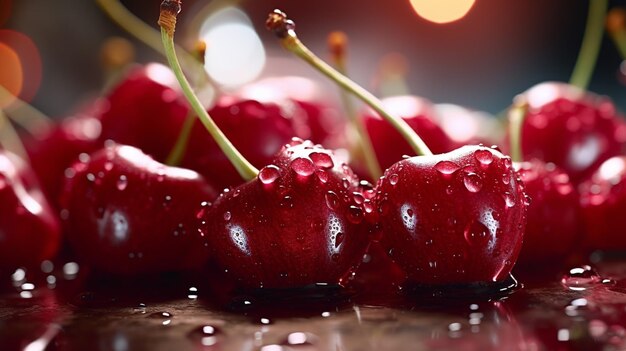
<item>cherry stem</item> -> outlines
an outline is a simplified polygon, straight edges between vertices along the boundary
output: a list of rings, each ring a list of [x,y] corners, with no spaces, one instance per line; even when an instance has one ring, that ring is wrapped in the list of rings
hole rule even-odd
[[[357,138],[357,144],[362,146],[362,152],[366,166],[368,170],[370,177],[374,180],[378,179],[382,174],[381,168],[375,154],[371,139],[364,125],[363,120],[359,118],[353,102],[351,98],[344,89],[340,89],[340,94],[342,102],[350,123],[356,132]],[[328,43],[332,61],[336,69],[342,74],[347,76],[347,68],[346,61],[347,55],[347,36],[342,32],[332,32],[328,38]]]
[[[140,41],[161,54],[166,56],[161,40],[157,31],[133,14],[117,0],[96,0],[96,2],[105,13],[117,24],[123,29]],[[194,87],[209,85],[216,86],[210,79],[205,70],[203,65],[189,53],[176,45],[176,48],[179,53],[183,67],[187,67],[186,71],[194,77]]]
[[[49,117],[29,104],[20,99],[7,90],[4,86],[0,85],[0,107],[4,106],[4,113],[16,123],[18,124],[31,134],[34,135],[46,130],[51,129],[55,122]]]
[[[28,155],[20,138],[18,134],[2,109],[0,109],[0,144],[3,148],[12,152],[19,156],[25,160],[28,160]]]
[[[614,8],[609,11],[607,17],[606,26],[607,30],[611,37],[623,60],[626,60],[626,10],[622,8]]]
[[[606,14],[608,7],[608,0],[589,0],[589,8],[586,26],[582,42],[577,61],[570,79],[570,84],[586,90],[590,82],[597,60],[604,31],[604,26]]]
[[[525,102],[517,102],[512,106],[508,112],[509,122],[510,145],[511,151],[511,160],[514,162],[523,162],[523,156],[522,152],[521,139],[523,123],[527,113],[528,109],[528,104]]]
[[[174,146],[167,157],[165,163],[170,166],[178,166],[181,162],[186,152],[189,138],[195,122],[196,118],[194,113],[190,112],[187,116],[181,129],[178,137],[176,142]]]
[[[295,31],[295,26],[294,22],[288,19],[285,13],[279,10],[274,10],[269,16],[266,22],[266,27],[273,32],[280,40],[283,47],[305,61],[342,87],[342,88],[356,96],[372,108],[398,131],[418,155],[432,155],[431,151],[423,141],[411,128],[403,119],[391,115],[385,111],[381,101],[372,94],[333,68],[310,51],[298,38]]]
[[[219,128],[205,109],[194,92],[184,74],[177,58],[173,37],[176,25],[176,18],[181,9],[181,0],[164,0],[161,4],[160,18],[158,22],[161,28],[161,35],[164,48],[169,64],[175,75],[180,85],[185,96],[193,109],[207,130],[235,168],[243,179],[247,181],[254,179],[257,175],[259,171],[247,160],[241,154],[228,139]]]

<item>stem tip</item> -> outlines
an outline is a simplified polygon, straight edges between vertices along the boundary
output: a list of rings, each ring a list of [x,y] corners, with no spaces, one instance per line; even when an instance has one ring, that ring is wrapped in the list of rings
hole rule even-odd
[[[274,33],[278,38],[283,39],[292,34],[295,29],[295,24],[292,20],[288,19],[286,14],[279,9],[275,9],[274,11],[269,14],[266,23],[266,28]]]
[[[182,0],[163,0],[160,6],[160,14],[159,18],[158,23],[160,27],[164,28],[168,35],[173,36],[174,31],[176,26],[176,20],[177,16],[181,11]]]

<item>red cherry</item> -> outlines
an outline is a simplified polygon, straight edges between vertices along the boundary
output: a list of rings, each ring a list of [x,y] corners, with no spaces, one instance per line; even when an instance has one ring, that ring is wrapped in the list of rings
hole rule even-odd
[[[67,181],[62,200],[64,221],[67,229],[68,240],[78,256],[98,269],[115,274],[132,274],[179,270],[204,261],[205,252],[197,227],[197,218],[215,196],[214,190],[210,188],[200,175],[190,170],[166,166],[154,160],[133,146],[112,145],[95,153],[89,159],[75,163],[66,175]]]
[[[221,98],[209,112],[215,122],[233,144],[253,165],[265,165],[270,163],[274,156],[295,134],[292,123],[276,104],[265,104],[251,100],[238,100],[238,98],[225,96]],[[189,147],[181,164],[185,167],[195,170],[211,181],[220,189],[241,184],[241,178],[226,156],[207,132],[205,128],[200,121],[196,121],[190,137]]]
[[[87,110],[63,119],[51,129],[40,134],[25,138],[25,146],[34,171],[39,177],[42,188],[53,205],[58,206],[58,201],[64,179],[63,175],[65,170],[83,153],[89,154],[102,146],[99,141],[101,130],[101,123],[97,117],[99,102],[95,102]]]
[[[317,283],[338,284],[360,261],[368,244],[368,225],[354,194],[358,189],[358,181],[349,167],[337,160],[331,151],[315,146],[311,142],[294,139],[289,146],[284,147],[271,164],[261,169],[256,178],[220,195],[206,217],[206,240],[218,265],[235,278],[243,288],[285,288],[300,287]]]
[[[545,163],[537,159],[520,163],[514,162],[514,166],[523,182],[526,193],[532,199],[527,209],[527,222],[523,245],[518,262],[521,266],[535,266],[549,262],[559,262],[568,256],[580,239],[580,226],[578,214],[578,195],[567,174],[551,163]]]
[[[513,169],[510,158],[493,149],[480,146],[466,146],[446,154],[414,157],[400,161],[387,169],[377,186],[378,191],[377,202],[383,234],[382,242],[392,258],[406,271],[409,284],[434,285],[501,281],[508,277],[521,248],[525,222],[526,196],[521,182]]]
[[[610,99],[589,93],[567,84],[550,82],[537,85],[525,92],[522,97],[529,105],[529,110],[524,122],[522,132],[522,150],[526,159],[537,158],[547,162],[553,162],[569,174],[573,183],[578,184],[591,174],[603,161],[622,152],[626,145],[626,125]]]
[[[413,96],[397,96],[383,99],[383,106],[391,115],[402,117],[414,131],[424,136],[424,140],[435,154],[451,151],[455,145],[436,123],[436,119],[432,104],[428,100]],[[415,154],[409,145],[393,127],[369,108],[362,116],[367,130],[370,136],[377,157],[382,168],[387,168],[406,155],[411,155]]]
[[[101,115],[102,130],[100,141],[112,140],[118,143],[125,144],[137,147],[157,160],[164,161],[169,154],[176,142],[185,120],[190,110],[177,85],[174,75],[168,67],[156,63],[152,63],[134,68],[111,92],[107,97],[108,107]]]
[[[580,189],[580,201],[586,233],[586,243],[589,249],[597,249],[609,251],[626,251],[626,221],[624,215],[626,207],[626,156],[619,156],[605,160],[588,181],[581,184]]]
[[[37,184],[36,176],[27,164],[17,156],[6,151],[0,151],[0,270],[7,270],[22,266],[37,267],[41,261],[53,258],[59,248],[61,235],[58,220]]]

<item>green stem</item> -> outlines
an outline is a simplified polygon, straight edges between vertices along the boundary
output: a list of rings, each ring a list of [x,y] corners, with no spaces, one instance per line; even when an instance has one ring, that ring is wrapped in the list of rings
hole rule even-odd
[[[391,115],[385,111],[381,101],[369,92],[354,82],[337,71],[310,51],[297,37],[294,30],[290,29],[285,33],[285,36],[279,36],[282,44],[285,48],[308,63],[330,79],[334,81],[344,89],[357,97],[367,104],[398,131],[418,155],[432,155],[431,151],[423,141],[417,134],[403,119]]]
[[[589,8],[585,32],[577,61],[570,80],[570,84],[574,85],[586,90],[591,79],[597,60],[604,31],[604,26],[606,14],[608,7],[608,0],[589,0]]]
[[[357,111],[351,98],[344,89],[340,89],[340,94],[342,102],[350,123],[357,133],[357,143],[362,146],[362,151],[366,166],[370,176],[374,181],[382,176],[382,170],[376,156],[370,136],[366,129],[362,119],[358,118]],[[347,76],[347,71],[344,54],[333,54],[332,57],[336,68],[342,75]]]
[[[176,142],[174,146],[166,159],[165,164],[172,166],[178,166],[181,162],[186,152],[188,144],[188,141],[196,119],[195,114],[190,112],[186,118],[180,132]]]
[[[176,55],[175,46],[173,40],[173,36],[169,34],[166,29],[162,27],[161,32],[162,41],[169,64],[182,88],[183,92],[191,106],[215,141],[239,173],[242,178],[247,181],[251,180],[257,176],[258,170],[244,158],[241,154],[227,138],[209,115],[193,91],[182,70]]]
[[[525,117],[528,110],[528,106],[525,102],[521,104],[517,104],[511,107],[509,111],[509,133],[510,137],[511,159],[514,162],[523,162],[523,157],[521,143],[522,128]]]
[[[3,148],[12,152],[19,156],[25,160],[28,160],[28,155],[18,134],[8,119],[4,111],[0,108],[0,144]]]
[[[117,24],[123,29],[140,41],[166,57],[166,53],[161,43],[159,33],[150,26],[133,14],[117,0],[96,0],[96,2],[105,13]],[[208,76],[202,64],[196,60],[193,56],[180,47],[176,46],[176,50],[178,51],[182,64],[186,71],[194,77],[194,87],[202,86],[210,84],[215,86]]]
[[[0,101],[4,104],[5,100],[9,105],[4,106],[4,111],[8,117],[25,129],[31,134],[36,134],[44,130],[51,129],[55,122],[49,117],[29,104],[10,93],[4,86],[0,85]],[[11,100],[11,104],[7,102]]]

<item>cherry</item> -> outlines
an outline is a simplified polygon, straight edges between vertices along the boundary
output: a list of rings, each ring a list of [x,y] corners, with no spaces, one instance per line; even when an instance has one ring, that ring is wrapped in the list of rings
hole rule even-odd
[[[64,180],[63,173],[82,153],[88,154],[97,150],[103,145],[99,141],[101,130],[101,124],[98,115],[98,109],[102,102],[95,101],[88,108],[62,120],[51,128],[37,134],[24,137],[25,147],[29,157],[32,168],[38,176],[43,190],[52,204],[58,207],[58,201]]]
[[[175,77],[167,67],[156,63],[151,63],[146,65],[133,68],[117,86],[107,95],[108,108],[101,115],[102,132],[99,139],[101,143],[108,140],[137,147],[157,160],[164,161],[169,154],[177,139],[189,112],[189,108],[176,85]]]
[[[273,157],[295,134],[293,126],[289,118],[281,109],[279,105],[251,100],[241,100],[235,97],[223,96],[210,111],[210,115],[214,118],[215,122],[238,150],[254,164],[263,165],[269,163]],[[188,149],[181,162],[182,166],[195,170],[208,179],[220,189],[241,184],[241,181],[236,170],[207,132],[205,128],[199,121],[195,121],[189,140]]]
[[[527,222],[523,245],[518,261],[519,265],[527,267],[540,265],[549,262],[561,262],[569,255],[578,243],[580,238],[580,226],[578,204],[578,193],[570,181],[568,175],[552,163],[546,163],[536,159],[523,162],[514,162],[514,167],[517,171],[523,183],[527,194],[532,200],[528,206]]]
[[[610,99],[586,92],[573,86],[562,83],[549,82],[536,85],[521,95],[521,98],[529,104],[529,110],[522,129],[522,147],[524,159],[537,158],[547,162],[552,162],[569,174],[573,183],[578,184],[591,174],[603,161],[622,152],[626,146],[626,125]]]
[[[56,253],[60,245],[61,232],[58,220],[39,187],[35,174],[25,161],[7,151],[0,151],[0,270],[8,270],[23,266],[36,267],[44,260],[51,259]]]
[[[391,115],[402,117],[411,128],[418,133],[425,136],[424,140],[431,148],[433,152],[438,153],[450,151],[456,146],[436,122],[436,118],[433,105],[425,99],[415,96],[405,95],[386,98],[382,100],[383,106]],[[377,157],[382,168],[387,168],[405,155],[410,155],[412,151],[409,145],[392,126],[371,109],[367,109],[362,115],[367,130],[370,136]]]
[[[608,251],[624,251],[626,247],[626,238],[624,234],[626,223],[624,219],[624,209],[626,209],[626,156],[616,156],[604,161],[588,180],[580,185],[580,202],[586,233],[586,244],[589,249],[598,249]]]
[[[76,162],[66,174],[67,180],[61,202],[64,208],[62,212],[68,240],[77,255],[87,263],[104,272],[127,275],[175,270],[199,266],[207,259],[197,227],[197,217],[215,196],[215,191],[195,172],[186,169],[166,166],[154,160],[135,147],[113,144],[92,154],[89,158]]]
[[[276,10],[268,16],[266,26],[276,34],[284,47],[315,67],[342,87],[365,102],[384,119],[395,127],[416,153],[423,155],[402,160],[390,166],[376,186],[375,204],[379,214],[383,245],[390,253],[391,258],[400,265],[407,275],[409,284],[432,285],[485,283],[506,280],[521,248],[524,229],[527,199],[521,182],[513,169],[511,159],[494,149],[478,146],[465,146],[446,154],[434,155],[422,140],[403,119],[389,114],[378,99],[332,68],[309,51],[300,41],[295,32],[295,25],[282,11]]]
[[[298,287],[319,283],[338,284],[343,276],[355,268],[364,253],[369,241],[367,225],[362,211],[354,195],[358,188],[358,181],[348,166],[338,160],[330,151],[314,145],[309,141],[294,139],[289,145],[284,147],[271,164],[262,168],[256,178],[222,194],[215,202],[205,218],[206,226],[206,240],[214,258],[223,269],[236,278],[241,286],[247,288],[277,288]]]
[[[452,284],[501,281],[507,277],[516,260],[521,247],[524,230],[526,198],[522,186],[513,169],[510,158],[493,149],[480,146],[465,146],[446,154],[414,157],[397,162],[387,170],[377,186],[379,194],[377,201],[383,233],[382,243],[389,251],[391,258],[402,266],[408,275],[408,282],[429,285]]]
[[[369,240],[367,233],[368,224],[358,203],[359,182],[349,167],[337,159],[332,152],[315,145],[311,142],[294,139],[279,152],[272,162],[259,171],[246,160],[226,137],[202,107],[181,70],[174,51],[173,36],[176,18],[181,6],[180,1],[164,1],[161,5],[161,15],[159,19],[163,42],[170,63],[188,100],[202,122],[246,182],[222,193],[205,216],[205,239],[214,256],[215,263],[226,271],[245,289],[262,288],[295,288],[319,283],[338,284],[359,262],[367,247]]]

